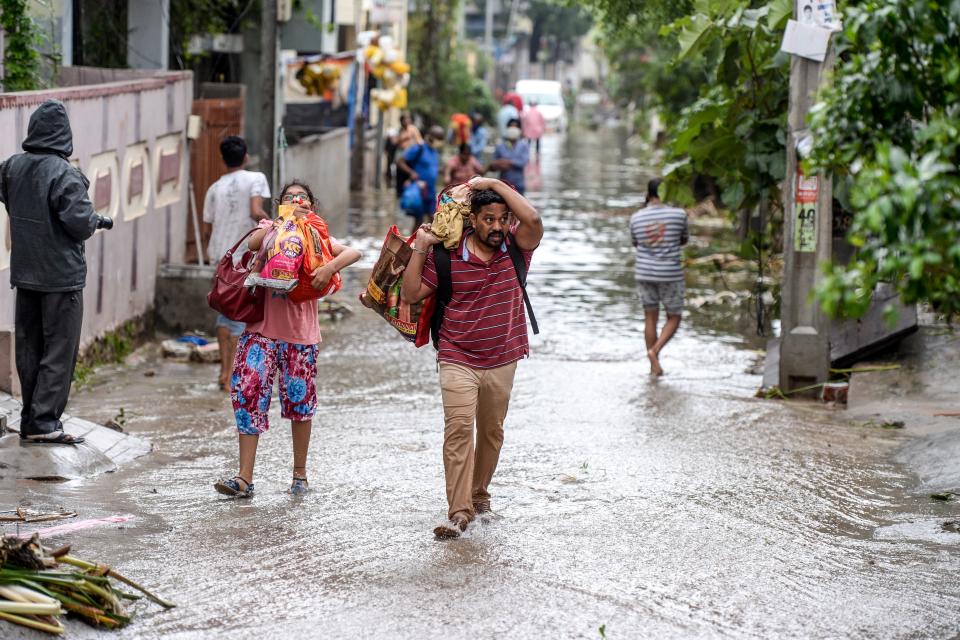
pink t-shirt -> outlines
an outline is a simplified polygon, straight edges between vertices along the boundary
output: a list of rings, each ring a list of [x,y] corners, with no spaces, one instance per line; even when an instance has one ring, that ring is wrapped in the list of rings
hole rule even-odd
[[[321,339],[318,318],[318,300],[310,300],[299,304],[290,302],[285,294],[267,289],[264,307],[264,317],[262,321],[247,324],[246,331],[260,334],[267,338],[295,344],[312,345],[320,343]],[[273,220],[261,220],[258,228],[267,228],[272,226]]]
[[[460,183],[468,181],[474,176],[483,174],[483,168],[475,158],[471,156],[470,160],[465,165],[461,160],[459,155],[451,157],[448,161],[446,165],[450,172],[450,179],[451,183]]]
[[[531,106],[524,111],[521,119],[522,125],[522,132],[524,137],[530,140],[535,140],[539,139],[544,135],[545,129],[545,120],[538,108]]]

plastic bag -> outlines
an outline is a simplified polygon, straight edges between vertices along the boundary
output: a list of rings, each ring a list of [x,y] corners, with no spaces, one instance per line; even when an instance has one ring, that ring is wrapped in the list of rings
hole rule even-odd
[[[403,190],[400,201],[400,206],[408,215],[421,216],[426,209],[424,200],[423,189],[418,181],[411,181]]]

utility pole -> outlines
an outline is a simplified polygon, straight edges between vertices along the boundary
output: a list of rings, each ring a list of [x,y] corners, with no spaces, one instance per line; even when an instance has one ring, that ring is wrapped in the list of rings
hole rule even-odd
[[[262,9],[260,74],[261,78],[261,112],[260,169],[267,177],[271,187],[271,193],[276,193],[278,187],[276,174],[279,112],[277,101],[279,89],[277,67],[279,55],[279,26],[276,0],[264,0],[261,4]]]
[[[784,241],[785,257],[782,304],[779,386],[784,392],[828,380],[830,361],[830,321],[810,297],[820,277],[819,265],[832,259],[832,181],[829,175],[804,176],[799,165],[812,143],[806,122],[809,111],[834,64],[835,55],[832,42],[822,63],[793,54],[791,59],[786,172]],[[800,21],[801,5],[809,5],[809,0],[796,0],[794,16]]]
[[[366,66],[358,54],[356,91],[354,113],[348,115],[353,118],[353,133],[354,137],[351,150],[350,167],[350,187],[353,192],[363,190],[365,178],[365,158],[366,134],[365,130],[366,120],[364,116],[364,101],[367,89],[367,81]],[[363,29],[363,17],[362,0],[353,0],[354,14],[354,49],[359,52],[359,35]]]
[[[485,82],[492,90],[494,86],[495,72],[496,63],[494,58],[493,37],[493,5],[496,0],[485,0],[484,27],[484,48],[489,57],[489,63],[486,70],[486,75]]]

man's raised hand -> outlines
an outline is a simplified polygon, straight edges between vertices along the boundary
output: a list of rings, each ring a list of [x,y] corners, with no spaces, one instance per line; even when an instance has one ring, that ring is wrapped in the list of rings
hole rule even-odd
[[[472,190],[486,190],[493,189],[498,180],[494,178],[483,177],[477,176],[469,180],[467,184]]]
[[[440,242],[441,240],[431,232],[431,224],[424,224],[419,227],[416,236],[414,246],[419,249],[424,250],[427,248]]]

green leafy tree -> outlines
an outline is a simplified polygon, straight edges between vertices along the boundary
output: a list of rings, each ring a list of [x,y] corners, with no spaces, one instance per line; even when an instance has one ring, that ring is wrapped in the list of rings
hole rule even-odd
[[[607,58],[611,72],[607,82],[607,90],[615,101],[623,105],[634,104],[639,110],[639,123],[645,123],[651,111],[658,113],[668,127],[672,127],[679,118],[682,110],[695,101],[701,88],[708,80],[708,72],[702,59],[692,58],[675,62],[678,47],[674,38],[659,35],[661,24],[635,15],[626,18],[626,22],[615,25],[603,20],[597,41]]]
[[[832,88],[824,92],[810,119],[816,145],[808,169],[829,172],[849,183],[849,203],[854,215],[848,239],[858,249],[849,265],[828,265],[816,295],[827,314],[859,316],[866,310],[878,282],[893,282],[906,302],[928,301],[943,314],[960,313],[960,3],[922,0],[872,0],[846,9]]]
[[[783,28],[792,10],[792,0],[687,0],[679,2],[626,0],[591,0],[603,18],[606,49],[619,59],[612,63],[620,81],[619,92],[634,87],[641,92],[635,101],[660,109],[669,127],[666,187],[671,199],[690,204],[693,200],[692,184],[697,175],[714,178],[722,195],[723,204],[735,211],[747,211],[762,206],[771,211],[768,220],[780,220],[780,185],[784,178],[786,123],[790,59],[779,51]],[[641,33],[647,44],[631,57],[628,38],[622,31]]]
[[[723,204],[735,211],[750,210],[762,206],[769,208],[776,220],[781,207],[780,186],[785,176],[785,148],[789,71],[789,57],[779,51],[783,28],[792,8],[790,0],[767,3],[744,0],[711,0],[697,3],[694,12],[675,21],[662,31],[676,35],[678,48],[677,59],[682,61],[699,54],[706,61],[709,79],[702,87],[698,99],[684,110],[674,126],[669,145],[671,163],[666,170],[670,195],[681,201],[692,201],[689,185],[696,174],[712,176],[720,186]]]
[[[465,49],[456,45],[454,34],[460,0],[445,2],[435,2],[428,0],[415,0],[412,4],[409,25],[408,49],[411,67],[411,80],[409,90],[411,110],[423,116],[427,124],[445,124],[451,115],[458,112],[467,113],[478,110],[489,118],[496,108],[487,86],[466,64]]]
[[[588,32],[592,24],[592,18],[588,11],[577,5],[566,6],[558,0],[530,0],[525,13],[532,23],[530,54],[530,62],[544,61],[554,63],[562,59],[570,59],[579,39]]]
[[[179,68],[193,68],[197,66],[200,58],[211,56],[207,51],[198,55],[188,53],[191,36],[215,33],[239,33],[244,26],[256,22],[260,16],[260,8],[257,3],[246,0],[207,0],[200,2],[193,0],[170,0],[170,36],[172,65]],[[295,2],[294,9],[302,11],[301,3]]]

